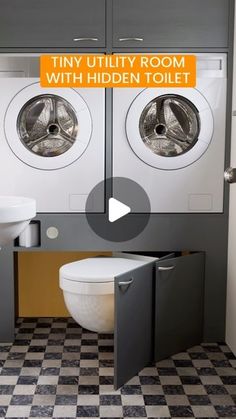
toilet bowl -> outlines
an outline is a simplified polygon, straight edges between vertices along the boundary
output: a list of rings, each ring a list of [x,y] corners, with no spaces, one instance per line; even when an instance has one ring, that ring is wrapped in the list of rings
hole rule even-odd
[[[95,332],[104,333],[112,333],[114,330],[114,283],[115,277],[138,267],[144,263],[142,260],[135,260],[124,257],[98,257],[94,258],[85,259],[67,264],[61,267],[59,273],[60,288],[63,290],[64,299],[67,309],[75,321],[84,328]]]

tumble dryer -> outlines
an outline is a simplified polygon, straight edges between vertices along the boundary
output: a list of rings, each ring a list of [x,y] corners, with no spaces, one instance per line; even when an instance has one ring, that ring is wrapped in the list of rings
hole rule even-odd
[[[85,212],[85,205],[87,197],[96,184],[104,179],[104,164],[105,142],[104,122],[105,118],[105,99],[104,89],[41,88],[39,80],[39,55],[25,54],[17,54],[5,55],[1,54],[0,61],[0,169],[1,176],[0,194],[26,195],[36,198],[38,212]],[[99,212],[104,210],[104,196],[101,192],[101,197],[88,210],[92,212]]]
[[[151,206],[151,212],[156,213],[219,212],[223,212],[224,166],[226,114],[227,62],[226,54],[197,54],[197,83],[195,88],[176,88],[114,89],[113,96],[113,177],[126,177],[138,183],[148,194]],[[142,212],[142,203],[137,201],[136,207],[132,208],[132,212]]]

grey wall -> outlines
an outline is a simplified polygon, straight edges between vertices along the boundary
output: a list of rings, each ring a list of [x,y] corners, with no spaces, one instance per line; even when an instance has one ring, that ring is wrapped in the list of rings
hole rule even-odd
[[[165,215],[152,214],[147,228],[140,235],[131,241],[122,243],[108,242],[96,236],[87,223],[85,215],[77,214],[68,215],[64,214],[50,215],[44,214],[37,217],[41,222],[42,243],[40,248],[33,249],[33,251],[57,250],[61,251],[78,250],[122,250],[157,251],[200,250],[206,252],[205,303],[204,330],[205,341],[224,341],[225,329],[225,310],[227,254],[228,204],[228,197],[229,189],[227,184],[225,187],[224,214],[171,214]],[[14,282],[13,253],[23,250],[17,247],[9,246],[0,251],[0,341],[12,341],[14,332]],[[226,168],[229,164],[231,107],[232,55],[233,14],[233,0],[231,0],[230,48],[197,49],[173,50],[165,50],[166,53],[175,51],[188,52],[227,52],[229,57],[228,64],[228,92],[226,146]],[[106,125],[106,173],[108,178],[111,174],[111,152],[112,148],[111,138],[112,128],[111,124],[112,104],[112,91],[108,89],[106,95],[107,118]],[[112,52],[111,19],[111,1],[107,1],[107,35],[108,43],[106,53]],[[50,226],[57,226],[60,234],[56,240],[49,240],[46,235],[46,229]],[[160,50],[144,48],[138,52],[164,52]],[[122,49],[115,48],[114,52],[122,52]],[[130,48],[129,52],[138,51]]]

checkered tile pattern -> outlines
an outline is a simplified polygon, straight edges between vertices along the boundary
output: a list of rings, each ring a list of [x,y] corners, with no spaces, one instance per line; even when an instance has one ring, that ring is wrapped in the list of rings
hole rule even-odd
[[[0,417],[11,418],[88,418],[92,417],[101,418],[182,418],[186,417],[203,418],[229,418],[236,417],[236,359],[225,344],[209,344],[195,347],[143,370],[129,382],[116,392],[113,388],[113,343],[111,335],[93,333],[82,329],[71,319],[18,319],[14,344],[0,344]]]

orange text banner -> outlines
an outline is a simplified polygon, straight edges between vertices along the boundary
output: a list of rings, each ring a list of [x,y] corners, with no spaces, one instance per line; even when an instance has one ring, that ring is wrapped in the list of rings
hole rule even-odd
[[[40,58],[40,81],[42,87],[89,87],[93,88],[100,87],[132,87],[195,87],[196,83],[196,56],[192,55],[106,55],[94,55],[42,55]]]

